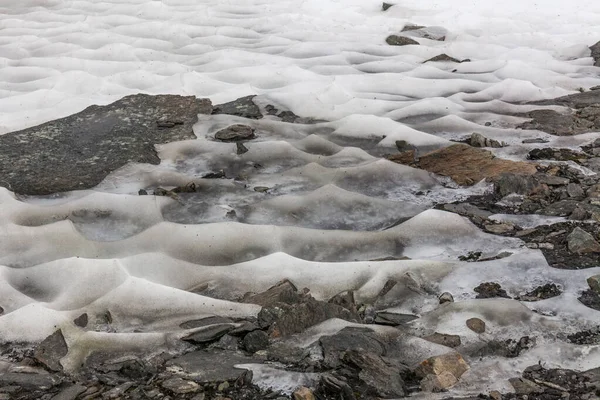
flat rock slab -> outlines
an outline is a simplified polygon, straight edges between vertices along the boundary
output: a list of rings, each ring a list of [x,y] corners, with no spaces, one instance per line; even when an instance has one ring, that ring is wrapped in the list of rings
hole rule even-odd
[[[0,136],[0,184],[18,194],[43,195],[67,191],[92,188],[98,184],[111,172],[130,162],[157,164],[161,162],[153,145],[195,138],[192,127],[198,119],[198,114],[211,114],[212,106],[209,99],[197,99],[192,96],[160,95],[155,96],[139,94],[125,97],[107,106],[91,106],[79,113],[34,127]]]
[[[597,104],[600,104],[600,90],[594,90],[592,91],[588,91],[581,93],[577,93],[556,98],[546,100],[531,102],[527,104],[544,105],[558,105],[565,106],[578,109]]]
[[[456,144],[421,156],[417,162],[409,163],[409,165],[421,168],[428,171],[451,178],[460,185],[472,185],[486,178],[494,178],[506,173],[511,173],[521,175],[534,175],[537,171],[535,164],[523,162],[507,160],[497,158],[489,151],[462,144]],[[387,157],[392,161],[399,163],[405,163],[401,153]]]
[[[237,379],[247,371],[244,369],[235,368],[234,365],[252,363],[256,363],[258,360],[237,353],[224,351],[218,352],[195,351],[171,360],[167,362],[167,366],[176,366],[181,367],[188,376],[195,381],[200,383],[232,381]]]
[[[250,95],[235,100],[227,103],[216,105],[212,111],[212,114],[224,114],[237,116],[250,119],[259,119],[264,118],[262,114],[259,107],[255,104],[253,100],[257,95]]]

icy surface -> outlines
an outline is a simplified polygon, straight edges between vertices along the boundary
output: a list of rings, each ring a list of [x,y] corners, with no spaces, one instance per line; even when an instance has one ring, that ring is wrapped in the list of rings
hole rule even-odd
[[[0,134],[29,127],[136,93],[168,93],[208,97],[217,104],[255,93],[257,105],[271,104],[316,122],[291,124],[269,115],[259,121],[224,115],[202,115],[194,128],[197,139],[156,146],[161,165],[130,164],[113,173],[94,189],[38,198],[20,198],[0,187],[0,341],[40,341],[60,326],[71,349],[62,365],[73,370],[91,349],[162,348],[183,335],[179,323],[209,315],[240,317],[256,316],[259,306],[234,302],[248,291],[259,292],[286,278],[324,301],[345,290],[354,290],[357,301],[371,303],[390,278],[399,282],[388,297],[390,310],[422,316],[408,328],[404,339],[411,363],[448,350],[419,338],[435,331],[462,335],[467,346],[493,338],[539,337],[536,346],[519,359],[475,358],[453,393],[474,394],[493,389],[508,390],[506,379],[541,360],[549,365],[580,369],[596,367],[600,362],[599,346],[576,346],[556,338],[600,323],[600,316],[576,301],[587,277],[600,270],[566,271],[550,269],[540,251],[527,249],[521,240],[488,235],[459,215],[429,209],[434,205],[485,192],[485,183],[462,190],[429,173],[382,159],[380,155],[396,152],[396,140],[404,140],[422,151],[446,146],[475,132],[512,145],[493,152],[500,157],[523,160],[533,145],[521,145],[523,139],[549,136],[541,132],[514,129],[525,119],[509,115],[533,109],[520,103],[568,94],[600,84],[588,47],[600,39],[600,2],[590,0],[530,2],[464,1],[406,0],[382,13],[380,0],[259,1],[135,0],[122,1],[0,0]],[[474,300],[473,288],[486,281],[500,282],[513,298],[551,280],[565,291],[560,297],[529,304],[507,299]],[[442,28],[445,41],[416,37],[421,46],[389,47],[384,39],[409,23]],[[235,122],[255,127],[258,138],[245,144],[249,151],[238,156],[235,144],[214,141],[215,132]],[[290,390],[294,382],[312,382],[315,377],[250,365],[260,383]],[[138,189],[180,187],[194,180],[199,193],[177,197],[137,196]],[[335,333],[350,323],[332,320],[315,327],[292,340],[307,346],[321,335]],[[524,228],[560,221],[548,217],[495,215],[494,220],[513,222]],[[552,138],[548,146],[575,147],[598,138],[598,132],[572,137]],[[463,322],[472,316],[484,319],[490,327],[489,337],[477,337]],[[457,261],[472,250],[489,257],[510,251],[510,257],[475,263]],[[86,311],[97,329],[84,332],[71,321]],[[437,294],[452,291],[457,303],[438,308]],[[443,53],[471,63],[422,62]],[[200,179],[204,174],[225,170],[228,179]],[[108,310],[113,317],[110,332],[99,321]]]

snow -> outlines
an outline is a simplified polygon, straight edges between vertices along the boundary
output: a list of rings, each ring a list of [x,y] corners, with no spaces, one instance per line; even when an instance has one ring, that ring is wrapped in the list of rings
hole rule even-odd
[[[358,302],[371,302],[390,278],[399,282],[388,299],[390,310],[420,315],[400,340],[414,363],[444,349],[420,338],[424,330],[460,334],[469,345],[481,340],[464,326],[464,319],[476,316],[487,320],[494,338],[536,334],[542,338],[533,350],[514,362],[490,357],[474,360],[454,394],[481,393],[491,379],[506,391],[506,379],[539,360],[570,368],[592,368],[600,359],[597,346],[574,347],[547,334],[549,329],[564,334],[600,323],[600,317],[576,300],[587,278],[600,270],[564,271],[550,268],[539,250],[529,250],[521,240],[485,234],[462,216],[427,208],[488,190],[484,182],[469,189],[454,189],[427,172],[381,159],[382,154],[396,152],[396,141],[403,140],[420,149],[443,147],[476,131],[512,146],[493,150],[496,155],[521,161],[534,145],[521,145],[521,139],[548,136],[539,132],[513,129],[524,119],[508,115],[532,110],[521,103],[568,94],[600,84],[588,47],[600,39],[600,1],[556,1],[469,1],[405,0],[382,13],[380,0],[260,0],[138,0],[118,1],[0,0],[0,134],[23,129],[136,93],[169,93],[211,98],[213,105],[256,93],[258,105],[272,104],[318,122],[289,125],[269,116],[255,122],[232,116],[202,115],[194,128],[197,139],[157,146],[161,165],[130,164],[112,173],[94,189],[41,198],[17,196],[0,187],[0,341],[40,341],[60,326],[71,349],[62,365],[74,370],[92,349],[168,348],[182,333],[179,323],[207,315],[256,316],[259,306],[234,302],[247,291],[261,292],[285,278],[323,300],[352,288]],[[529,304],[510,300],[474,300],[473,288],[483,281],[497,281],[513,296],[550,281],[565,290],[560,297]],[[137,195],[138,189],[181,186],[219,168],[246,180],[202,180],[202,193],[187,200]],[[227,125],[242,122],[256,128],[258,139],[247,144],[248,152],[238,157],[234,144],[213,142],[214,133]],[[446,36],[445,42],[416,37],[421,46],[393,47],[384,40],[412,23]],[[94,322],[110,309],[115,332],[81,331],[71,321],[86,311]],[[295,379],[313,379],[253,365],[254,374],[264,385],[278,383],[287,389]],[[352,324],[332,319],[292,339],[306,347],[323,334],[332,334]],[[514,222],[526,228],[561,220],[550,217],[494,215],[494,220]],[[575,147],[598,138],[598,132],[554,139],[547,146]],[[490,256],[510,251],[511,257],[478,263],[458,262],[468,251],[481,251]],[[451,291],[458,302],[439,308],[435,293]],[[441,53],[472,62],[423,62]],[[235,209],[241,222],[230,222],[226,213]],[[267,194],[252,190],[258,185],[270,188]],[[382,257],[412,258],[372,262]],[[206,286],[208,295],[192,292]]]

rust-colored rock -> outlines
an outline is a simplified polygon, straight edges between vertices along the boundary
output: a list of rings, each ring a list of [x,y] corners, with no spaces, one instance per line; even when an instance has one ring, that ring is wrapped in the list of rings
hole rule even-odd
[[[497,158],[489,151],[478,148],[474,148],[464,144],[456,144],[448,147],[431,152],[420,157],[419,161],[412,163],[408,163],[425,170],[441,175],[450,177],[457,183],[461,185],[472,185],[486,178],[494,178],[506,173],[511,173],[521,175],[534,175],[537,171],[535,164],[525,162],[506,160]],[[405,160],[409,159],[408,155],[396,155],[388,157],[391,161],[406,164]]]

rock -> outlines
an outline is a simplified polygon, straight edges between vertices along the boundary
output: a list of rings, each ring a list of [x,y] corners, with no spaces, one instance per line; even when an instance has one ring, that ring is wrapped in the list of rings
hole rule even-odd
[[[416,40],[408,38],[409,37],[395,35],[391,35],[386,38],[386,43],[393,46],[417,45],[419,45],[419,44]]]
[[[569,183],[567,186],[567,193],[569,197],[576,198],[582,198],[586,195],[581,185],[573,183]]]
[[[489,393],[489,397],[493,400],[502,400],[502,394],[498,391],[494,390]]]
[[[556,216],[564,216],[562,217],[568,216],[572,214],[576,208],[580,207],[580,202],[573,200],[562,200],[551,204],[543,209],[543,215]]]
[[[349,290],[338,294],[331,298],[328,302],[342,307],[354,313],[357,313],[357,306],[355,302],[354,295],[353,291]],[[379,293],[378,297],[384,296],[387,292],[382,294],[383,290]]]
[[[559,105],[564,106],[575,109],[583,109],[589,106],[595,106],[600,103],[600,92],[596,91],[590,91],[582,93],[577,93],[556,98],[552,99],[531,102],[530,104],[545,105]]]
[[[84,328],[87,326],[88,322],[88,314],[86,313],[84,313],[80,315],[80,316],[73,320],[73,323],[77,326],[83,328]]]
[[[593,58],[594,62],[594,66],[600,67],[600,41],[589,47],[591,51],[591,57]]]
[[[527,395],[537,393],[541,393],[544,391],[541,386],[527,379],[523,378],[509,378],[509,382],[513,387],[517,395]]]
[[[488,224],[484,225],[485,230],[491,233],[497,234],[501,234],[513,231],[515,229],[514,225],[513,225],[509,223],[500,223],[496,224]]]
[[[543,192],[548,189],[546,186],[540,183],[536,176],[530,175],[523,175],[511,173],[505,173],[493,179],[494,189],[494,193],[502,197],[512,194],[531,195],[537,193]]]
[[[448,62],[461,63],[461,61],[444,53],[441,54],[433,57],[423,62],[423,63],[432,62]]]
[[[247,147],[242,143],[240,142],[236,142],[236,154],[239,155],[245,154],[245,153],[249,151]]]
[[[468,365],[459,353],[450,352],[442,355],[431,357],[421,362],[415,370],[415,374],[419,377],[424,378],[430,375],[439,376],[446,373],[450,373],[458,380],[469,369]]]
[[[4,307],[3,309],[0,305],[0,314],[1,316],[4,312]]]
[[[86,387],[79,384],[74,384],[61,391],[61,392],[55,395],[51,400],[75,400],[79,395],[87,390]]]
[[[192,127],[197,121],[199,113],[210,113],[212,107],[208,99],[199,100],[192,96],[156,95],[137,94],[125,97],[106,106],[91,106],[79,113],[34,127],[0,136],[0,184],[16,193],[31,195],[44,195],[60,192],[92,188],[97,185],[111,172],[131,162],[159,164],[160,160],[153,145],[195,138]],[[157,126],[157,122],[162,120],[177,121],[181,123],[167,129]]]
[[[49,374],[29,374],[23,373],[10,372],[6,373],[0,373],[0,388],[5,388],[11,386],[16,386],[28,390],[48,390],[58,385],[61,381],[56,376]]]
[[[451,293],[447,292],[443,292],[438,298],[439,302],[439,304],[449,303],[450,302],[454,302],[454,299]]]
[[[315,397],[313,393],[309,388],[305,387],[300,387],[294,391],[292,395],[293,399],[294,400],[315,400]]]
[[[185,329],[191,329],[198,328],[211,325],[220,324],[232,324],[234,321],[228,318],[219,316],[211,316],[203,318],[200,319],[187,321],[179,325],[180,328]]]
[[[358,382],[352,385],[352,388],[359,393],[373,393],[376,397],[391,398],[406,397],[407,391],[402,376],[407,368],[392,362],[392,361],[366,351],[349,350],[343,354],[342,359],[344,366],[353,370],[355,374],[355,378]]]
[[[447,371],[445,371],[438,375],[431,374],[422,379],[420,383],[421,390],[424,392],[433,392],[435,393],[445,391],[453,386],[458,383],[458,379],[451,373]]]
[[[416,166],[425,170],[441,175],[450,177],[457,183],[461,185],[472,185],[486,178],[492,178],[497,177],[505,173],[512,173],[520,175],[534,175],[537,171],[535,165],[529,163],[506,160],[495,158],[493,154],[486,150],[476,148],[463,144],[455,144],[445,148],[428,153],[420,157]],[[398,162],[392,158],[391,161]]]
[[[460,215],[466,216],[477,219],[481,221],[487,220],[486,219],[493,214],[487,210],[483,210],[478,207],[468,203],[460,203],[456,204],[446,204],[443,206],[444,210],[456,213]]]
[[[335,368],[339,366],[341,357],[347,350],[358,350],[381,356],[385,354],[386,350],[386,346],[378,336],[372,331],[366,328],[350,327],[346,327],[334,335],[330,336],[323,336],[318,340],[323,350],[323,354],[324,358],[323,363],[330,368]]]
[[[504,144],[498,141],[493,139],[489,139],[482,135],[478,133],[472,133],[472,134],[469,140],[469,144],[474,147],[485,147],[500,148],[504,146]]]
[[[460,336],[456,335],[444,334],[436,332],[433,334],[422,338],[431,342],[453,348],[461,346],[461,341]]]
[[[261,330],[255,330],[250,332],[244,337],[243,342],[244,348],[250,353],[254,353],[258,351],[263,350],[267,348],[269,344],[269,339],[268,334]]]
[[[600,275],[595,275],[588,278],[587,277],[587,282],[591,290],[593,290],[595,293],[600,294]]]
[[[191,334],[181,339],[195,344],[209,343],[217,340],[227,333],[233,329],[233,325],[229,324],[222,324],[216,325],[209,326],[197,332]]]
[[[573,161],[580,164],[585,160],[591,157],[585,153],[568,149],[542,148],[540,149],[534,149],[529,152],[527,158],[533,160],[545,160],[568,161]]]
[[[262,193],[266,193],[270,188],[269,187],[261,186],[257,186],[252,189],[256,192]]]
[[[485,332],[486,326],[485,322],[482,320],[478,318],[471,318],[466,321],[466,324],[468,328],[476,333],[480,334]]]
[[[590,289],[583,291],[580,297],[578,297],[578,300],[583,304],[590,308],[600,311],[600,295],[594,291]]]
[[[382,311],[375,314],[374,323],[378,324],[396,326],[405,324],[418,318],[418,316],[411,314],[402,314]]]
[[[568,185],[570,181],[569,180],[568,178],[561,177],[553,175],[543,174],[536,174],[535,177],[541,184],[544,184],[550,186],[561,186]]]
[[[417,162],[417,158],[418,159],[416,150],[407,150],[400,152],[400,153],[388,156],[388,160],[401,164],[408,165],[412,165]]]
[[[237,141],[255,139],[254,128],[246,125],[238,124],[234,124],[220,130],[215,134],[215,138],[221,141],[229,142],[233,142]]]
[[[524,295],[519,296],[518,300],[525,301],[537,301],[546,299],[558,296],[562,293],[560,289],[555,283],[549,283],[542,286],[539,286]]]
[[[221,382],[226,381],[234,381],[243,376],[246,370],[233,367],[238,364],[244,364],[256,362],[257,360],[234,352],[222,351],[205,351],[195,351],[167,361],[166,366],[181,367],[185,373],[193,377],[195,383]]]
[[[258,324],[263,328],[268,328],[269,336],[273,338],[288,336],[292,334],[302,332],[307,328],[331,318],[339,318],[351,321],[358,321],[358,316],[345,308],[338,305],[315,300],[312,296],[306,294],[298,298],[298,302],[294,304],[289,304],[281,302],[270,305],[262,308],[258,315]]]
[[[257,294],[247,293],[240,302],[256,304],[264,307],[273,305],[277,303],[295,304],[301,301],[302,296],[294,284],[290,280],[285,279],[264,292]]]
[[[417,25],[408,24],[403,27],[402,31],[405,36],[429,39],[429,40],[444,41],[447,33],[447,30],[441,27],[428,27]]]
[[[533,346],[534,342],[529,336],[524,336],[517,340],[512,339],[502,340],[491,340],[486,342],[474,355],[480,357],[496,356],[510,358],[518,357],[522,351],[527,350]]]
[[[386,11],[394,5],[395,4],[383,2],[382,5],[382,10],[385,11]]]
[[[318,387],[318,391],[322,394],[336,396],[332,398],[340,398],[340,400],[356,400],[353,390],[349,385],[344,377],[338,376],[336,377],[329,373],[325,373],[321,375]]]
[[[530,139],[526,139],[522,140],[522,143],[525,144],[537,144],[548,143],[549,141],[549,140],[542,138],[534,138]]]
[[[567,237],[568,247],[569,251],[579,254],[591,253],[595,253],[600,252],[600,243],[597,242],[592,235],[577,226]]]
[[[197,392],[201,387],[195,382],[176,377],[176,378],[167,379],[160,384],[163,388],[176,395],[179,394],[185,394]]]
[[[212,109],[212,114],[225,114],[239,116],[244,118],[253,119],[259,119],[264,118],[260,111],[259,107],[255,104],[253,100],[257,95],[250,95],[235,100],[230,102],[217,105]]]
[[[480,299],[491,298],[497,297],[510,298],[510,297],[504,289],[502,289],[500,284],[493,282],[486,282],[477,286],[474,291],[478,293],[476,297]]]
[[[52,371],[59,372],[63,370],[60,360],[62,358],[67,354],[68,348],[61,330],[59,329],[40,343],[34,352],[34,358],[42,364]]]
[[[211,344],[211,348],[227,350],[234,351],[239,350],[241,342],[239,338],[229,334],[226,334],[220,338],[217,342]]]

